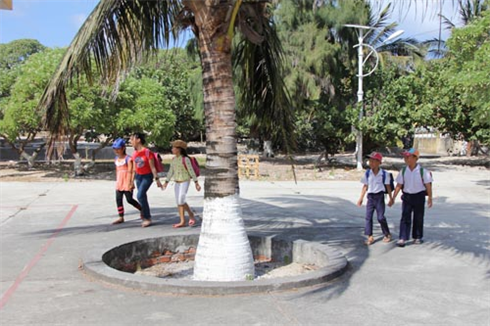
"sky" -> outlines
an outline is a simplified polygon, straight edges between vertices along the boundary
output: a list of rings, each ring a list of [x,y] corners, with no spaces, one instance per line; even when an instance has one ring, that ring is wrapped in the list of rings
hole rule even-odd
[[[458,26],[462,26],[458,16],[458,11],[453,0],[403,0],[404,5],[400,5],[402,0],[395,1],[385,0],[369,0],[372,4],[373,8],[385,7],[388,3],[392,3],[393,12],[391,21],[396,21],[398,24],[398,29],[403,30],[404,34],[399,37],[412,37],[422,41],[430,39],[439,38],[440,23],[439,12]],[[441,30],[441,39],[446,40],[450,35],[450,31],[444,29],[444,24]],[[411,1],[411,5],[407,4]]]
[[[52,47],[63,47],[68,46],[82,24],[100,0],[13,0],[13,11],[0,10],[0,43],[7,43],[13,40],[26,38],[35,39],[45,46]],[[400,29],[405,31],[402,37],[413,37],[422,40],[437,38],[439,34],[439,20],[437,16],[442,0],[404,0],[418,4],[413,6],[399,5],[402,1],[398,0],[392,15],[392,21],[397,21]],[[445,16],[452,20],[457,20],[457,13],[452,0],[443,0],[442,11]],[[383,6],[392,1],[387,0],[370,0],[375,7]],[[443,30],[442,38],[445,39],[449,36],[449,32]]]

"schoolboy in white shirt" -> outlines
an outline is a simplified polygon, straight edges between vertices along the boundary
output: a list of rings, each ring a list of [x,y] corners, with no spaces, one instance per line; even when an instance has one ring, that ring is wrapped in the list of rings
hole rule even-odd
[[[397,246],[404,247],[409,238],[413,214],[413,220],[412,237],[414,240],[413,244],[421,244],[423,241],[423,228],[425,208],[425,198],[427,194],[428,209],[432,207],[432,176],[430,172],[422,168],[417,162],[420,155],[418,150],[412,148],[407,151],[403,152],[404,159],[407,166],[401,170],[396,179],[397,185],[393,196],[393,200],[389,205],[393,204],[399,192],[403,189],[402,202],[402,214],[400,224],[400,232]]]
[[[377,152],[373,152],[368,156],[370,169],[366,171],[360,182],[364,185],[361,191],[360,199],[358,201],[357,206],[362,206],[363,199],[367,191],[367,200],[365,222],[365,234],[367,237],[365,244],[369,246],[375,242],[373,235],[373,214],[376,209],[377,218],[384,235],[383,242],[390,242],[392,238],[385,216],[385,185],[387,186],[390,199],[390,203],[392,200],[390,181],[390,175],[379,167],[382,162],[382,155]]]

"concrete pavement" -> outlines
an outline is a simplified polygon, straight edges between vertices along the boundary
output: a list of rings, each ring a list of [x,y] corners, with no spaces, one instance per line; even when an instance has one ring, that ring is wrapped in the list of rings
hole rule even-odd
[[[0,325],[125,325],[142,324],[165,325],[370,325],[378,324],[399,325],[439,324],[450,325],[490,325],[490,180],[488,170],[482,168],[434,166],[434,207],[426,211],[425,244],[399,248],[379,241],[367,249],[363,244],[364,208],[355,207],[360,191],[360,182],[341,181],[311,182],[241,182],[241,194],[244,217],[248,231],[261,234],[276,234],[328,244],[340,250],[349,260],[351,268],[343,277],[328,284],[296,291],[216,297],[167,295],[126,289],[91,279],[78,267],[83,254],[101,242],[109,247],[139,239],[199,231],[199,229],[172,229],[177,218],[172,189],[162,192],[154,186],[149,192],[155,223],[151,228],[141,229],[137,212],[126,205],[128,222],[118,226],[109,225],[116,213],[113,191],[114,183],[109,181],[36,183],[2,182],[0,188],[0,251],[1,255],[0,268]],[[387,213],[390,229],[397,236],[401,209],[399,200]],[[189,203],[199,211],[202,207],[202,194],[192,189],[189,193]],[[375,234],[379,240],[382,234],[375,222]]]

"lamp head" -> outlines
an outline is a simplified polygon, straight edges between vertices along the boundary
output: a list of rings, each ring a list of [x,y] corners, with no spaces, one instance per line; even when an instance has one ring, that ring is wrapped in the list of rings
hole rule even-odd
[[[399,30],[397,31],[392,34],[386,39],[382,42],[385,43],[396,38],[405,32],[403,31],[405,30]]]

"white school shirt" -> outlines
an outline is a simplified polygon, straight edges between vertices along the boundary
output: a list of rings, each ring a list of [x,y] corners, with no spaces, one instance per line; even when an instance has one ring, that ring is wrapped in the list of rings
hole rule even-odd
[[[384,185],[383,182],[383,170],[380,168],[377,174],[375,175],[373,171],[371,169],[369,172],[368,180],[366,180],[366,171],[364,174],[362,178],[361,179],[361,183],[365,185],[368,185],[368,193],[375,193],[384,192],[385,190],[385,184],[389,185],[390,183],[389,173],[385,172],[386,175]]]
[[[420,166],[418,163],[412,172],[407,165],[403,176],[403,168],[399,173],[396,178],[396,184],[403,184],[403,192],[410,194],[415,194],[426,190],[425,185],[423,184],[432,183],[432,177],[429,171],[426,169],[424,169],[423,183],[422,178],[420,172]]]

